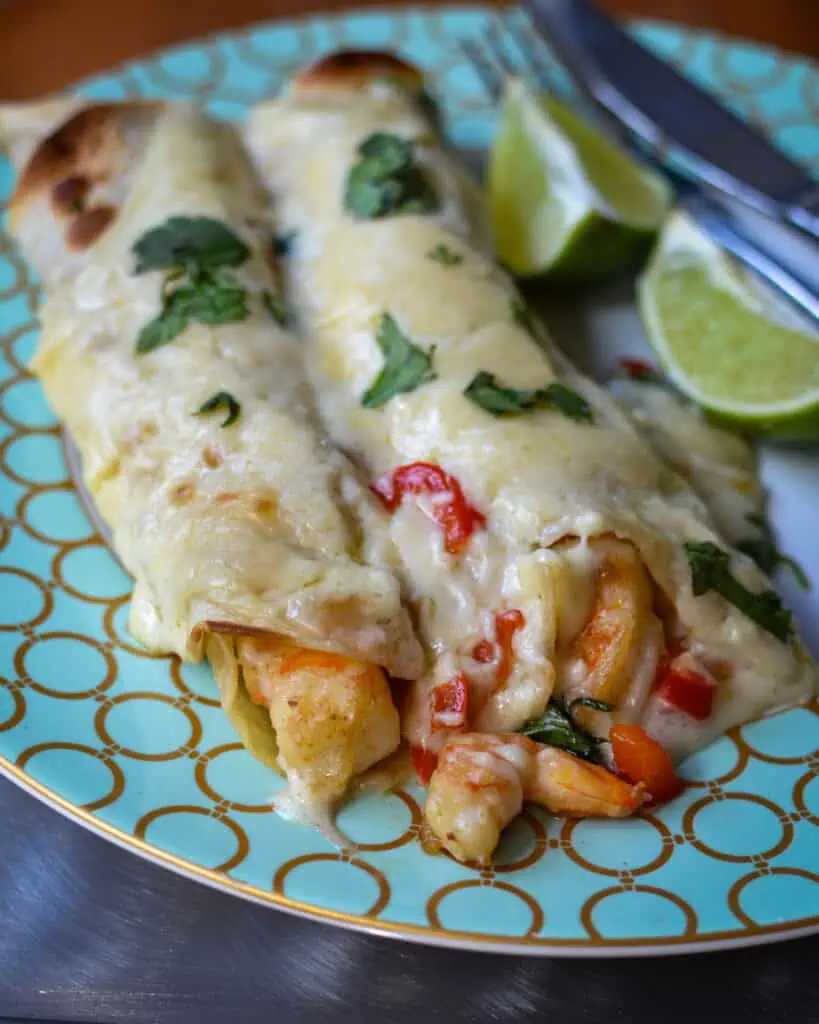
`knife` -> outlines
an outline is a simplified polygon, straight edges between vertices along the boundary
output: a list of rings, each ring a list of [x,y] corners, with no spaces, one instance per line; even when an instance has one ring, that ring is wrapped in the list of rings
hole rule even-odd
[[[702,182],[766,214],[789,222],[819,240],[819,185],[810,174],[716,100],[641,45],[590,0],[524,0],[522,4],[574,78],[582,82],[593,99],[654,149],[671,147],[685,168]]]

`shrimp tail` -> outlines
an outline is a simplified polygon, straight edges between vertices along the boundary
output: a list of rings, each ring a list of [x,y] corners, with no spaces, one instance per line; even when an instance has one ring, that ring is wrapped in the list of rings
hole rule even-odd
[[[526,791],[526,799],[543,807],[552,813],[571,816],[622,818],[633,814],[648,798],[644,784],[632,785],[602,767],[580,759],[573,755],[555,748],[543,747],[535,756],[535,768]]]
[[[444,748],[431,778],[424,812],[427,829],[437,844],[458,860],[483,866],[489,864],[503,830],[521,810],[524,802],[531,802],[553,813],[572,816],[621,818],[632,814],[648,799],[643,785],[632,785],[600,766],[589,763],[565,751],[540,744],[520,734],[493,734],[471,733],[454,737]]]

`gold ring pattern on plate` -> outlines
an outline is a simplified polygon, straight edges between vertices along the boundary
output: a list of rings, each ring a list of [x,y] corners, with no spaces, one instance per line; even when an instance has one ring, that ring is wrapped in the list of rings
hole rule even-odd
[[[819,825],[819,814],[806,804],[806,789],[819,772],[819,754],[790,758],[770,756],[756,749],[739,730],[731,736],[739,751],[735,766],[719,778],[692,781],[689,787],[706,791],[683,814],[683,834],[674,833],[654,816],[644,816],[661,838],[661,852],[647,863],[621,871],[589,860],[573,843],[577,822],[559,824],[559,836],[550,836],[539,812],[526,810],[518,826],[532,832],[526,852],[470,878],[439,887],[426,901],[427,925],[378,918],[390,906],[390,884],[382,871],[362,856],[346,854],[307,854],[287,860],[276,869],[269,892],[229,876],[251,852],[247,834],[233,815],[271,813],[269,806],[226,800],[208,779],[207,766],[230,749],[242,750],[238,742],[200,749],[205,732],[198,709],[218,708],[219,700],[193,691],[182,678],[180,660],[146,651],[120,633],[114,618],[127,602],[127,594],[105,597],[84,593],[64,580],[63,562],[71,552],[106,543],[90,517],[88,535],[69,540],[47,535],[28,520],[31,501],[43,493],[71,493],[88,512],[87,495],[74,478],[45,483],[25,479],[8,465],[7,454],[15,440],[36,435],[62,436],[56,426],[29,425],[10,413],[4,401],[14,386],[33,380],[18,351],[37,326],[33,315],[39,290],[6,234],[0,231],[0,254],[12,263],[14,279],[0,291],[0,301],[23,294],[32,316],[0,339],[0,348],[14,373],[0,387],[0,421],[12,430],[0,441],[0,470],[24,491],[11,518],[0,518],[0,552],[7,547],[12,530],[20,529],[36,541],[54,548],[51,577],[43,580],[25,567],[0,567],[0,571],[26,579],[39,593],[40,609],[17,622],[0,625],[0,632],[19,632],[21,641],[12,659],[17,678],[0,678],[0,690],[9,696],[10,712],[0,723],[0,733],[8,734],[26,720],[28,691],[50,700],[94,701],[93,725],[100,747],[63,741],[37,744],[21,750],[14,761],[0,755],[0,770],[35,795],[89,826],[184,874],[219,885],[254,900],[323,919],[429,941],[480,941],[497,946],[571,948],[658,948],[719,943],[727,939],[793,934],[819,925],[817,916],[782,923],[758,924],[741,905],[742,894],[758,878],[788,875],[819,883],[819,877],[808,870],[770,863],[791,845],[797,823]],[[544,910],[531,894],[496,876],[531,869],[550,851],[562,851],[582,870],[617,879],[618,884],[599,890],[584,903],[580,914],[585,936],[557,941],[541,935],[546,920]],[[726,899],[740,927],[700,933],[695,911],[684,899],[661,886],[635,881],[660,873],[678,848],[691,846],[708,857],[753,868],[734,883]],[[271,93],[283,71],[293,70],[325,45],[305,23],[294,27],[298,39],[293,54],[274,68],[246,32],[208,49],[209,74],[190,84],[156,60],[141,67],[156,84],[204,101],[217,97],[245,104],[250,97],[222,83],[227,64],[222,47],[232,47],[234,56],[269,74]],[[114,805],[127,787],[127,760],[167,761],[190,757],[197,786],[208,806],[181,804],[158,806],[142,816],[129,834],[93,813]],[[778,841],[760,853],[740,855],[717,850],[696,834],[697,817],[707,805],[728,800],[752,800],[775,816],[782,832]],[[352,865],[374,881],[378,894],[366,912],[352,915],[286,896],[286,882],[301,865],[331,862]],[[681,912],[684,925],[680,936],[617,939],[605,936],[594,922],[593,913],[608,897],[632,891],[670,902]],[[523,936],[510,936],[451,929],[442,923],[446,899],[454,893],[487,887],[524,902],[532,916]],[[146,752],[118,744],[107,723],[113,708],[151,700],[177,709],[186,720],[190,732],[184,743],[166,752]],[[185,813],[220,822],[235,837],[236,851],[213,868],[196,864],[150,842],[150,827],[170,816]],[[25,659],[36,645],[59,637],[91,646],[101,658],[102,678],[76,693],[55,689],[30,676]],[[29,766],[45,752],[68,751],[98,760],[111,772],[111,789],[86,805],[75,805],[39,782]],[[777,765],[805,765],[806,770],[793,785],[793,813],[768,799],[723,790],[754,761]],[[67,630],[38,631],[53,613],[55,587],[101,610],[105,644]],[[168,665],[168,681],[179,697],[157,692],[110,693],[118,682],[117,651]],[[718,48],[714,66],[723,94],[745,105],[751,114],[759,113],[750,94],[761,85],[733,75],[727,51]],[[411,824],[394,840],[360,844],[360,854],[387,853],[416,839],[422,815],[413,794],[400,791],[396,795],[409,808]],[[819,110],[819,75],[805,75],[801,89],[809,112]],[[805,119],[785,114],[767,122],[774,131],[798,128]],[[120,74],[127,95],[137,95],[143,86],[127,68]],[[682,38],[677,59],[699,48],[700,40],[693,34]],[[427,30],[442,33],[444,24],[432,13],[423,15]],[[783,68],[774,64],[763,77],[765,88],[774,86]],[[442,60],[431,72],[442,77],[458,58]],[[482,100],[463,98],[463,112],[483,109]],[[333,22],[337,42],[345,42],[343,18]],[[394,46],[403,42],[396,28]]]

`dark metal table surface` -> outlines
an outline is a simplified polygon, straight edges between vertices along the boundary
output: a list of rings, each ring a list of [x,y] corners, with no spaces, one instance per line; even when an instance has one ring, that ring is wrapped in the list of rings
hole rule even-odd
[[[570,961],[454,952],[361,935],[254,905],[176,876],[88,832],[0,778],[0,1020],[17,1020],[216,1024],[377,1022],[381,1024],[488,1021],[515,1024],[532,1021],[589,1024],[718,1021],[770,1024],[819,1021],[818,937],[759,948],[668,959]]]

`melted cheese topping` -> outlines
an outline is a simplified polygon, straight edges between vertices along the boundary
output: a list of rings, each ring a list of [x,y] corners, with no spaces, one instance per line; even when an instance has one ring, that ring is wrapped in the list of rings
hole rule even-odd
[[[816,673],[798,646],[785,645],[762,631],[716,594],[694,598],[682,542],[717,539],[703,503],[646,445],[614,403],[569,365],[541,332],[536,340],[512,315],[513,285],[488,256],[474,215],[473,192],[405,94],[383,86],[377,90],[291,93],[256,110],[247,132],[249,144],[272,195],[284,229],[298,231],[298,241],[289,263],[291,288],[306,322],[308,361],[323,416],[334,438],[376,477],[401,465],[421,460],[439,464],[459,481],[468,500],[487,517],[487,525],[457,557],[443,552],[440,529],[418,501],[407,502],[392,518],[390,529],[432,658],[432,669],[417,688],[408,721],[410,738],[437,746],[427,720],[427,690],[462,669],[480,681],[478,729],[515,729],[544,709],[554,683],[553,659],[558,631],[572,633],[589,605],[588,573],[579,566],[556,566],[570,556],[545,550],[566,535],[584,538],[606,532],[629,539],[638,547],[652,575],[677,610],[676,629],[735,665],[733,684],[710,720],[689,734],[660,735],[674,749],[691,749],[773,703],[806,698],[816,686]],[[418,140],[417,156],[443,203],[438,214],[355,221],[342,209],[345,180],[360,141],[376,130]],[[478,370],[494,373],[505,386],[539,388],[558,377],[585,397],[594,409],[595,425],[579,423],[551,409],[498,420],[464,397],[463,390]],[[436,379],[375,409],[364,409],[360,398],[384,363],[374,338],[383,313],[389,312],[415,345],[434,349]],[[491,615],[503,608],[520,608],[528,623],[515,642],[515,669],[507,685],[493,694],[468,654],[477,639],[490,636]],[[441,243],[464,255],[458,265],[442,266],[427,254]],[[737,573],[756,590],[768,584],[754,567],[738,556]]]
[[[116,219],[78,265],[55,260],[47,271],[42,336],[32,367],[81,451],[85,481],[112,532],[116,549],[135,581],[130,629],[149,648],[198,659],[211,622],[224,631],[271,630],[305,643],[366,657],[410,676],[419,670],[419,653],[393,574],[381,563],[363,561],[359,536],[363,518],[385,530],[383,516],[344,459],[327,444],[315,418],[297,340],[273,321],[261,302],[261,291],[276,288],[266,262],[265,211],[234,129],[216,124],[191,108],[168,108],[130,140],[129,156],[107,187],[122,200]],[[162,273],[133,274],[132,245],[141,235],[175,215],[210,216],[226,224],[251,247],[252,257],[233,273],[249,294],[249,315],[242,322],[213,326],[193,323],[170,343],[140,356],[134,348],[140,328],[159,314]],[[242,405],[237,423],[223,430],[224,411],[201,417],[195,411],[211,396],[224,389]],[[21,242],[27,248],[29,217],[20,216]]]
[[[646,382],[615,380],[609,386],[610,393],[626,407],[639,430],[671,467],[683,476],[704,502],[720,534],[730,543],[735,544],[753,534],[748,517],[765,513],[765,498],[754,451],[743,438],[710,422],[701,410],[687,403],[667,388]]]

